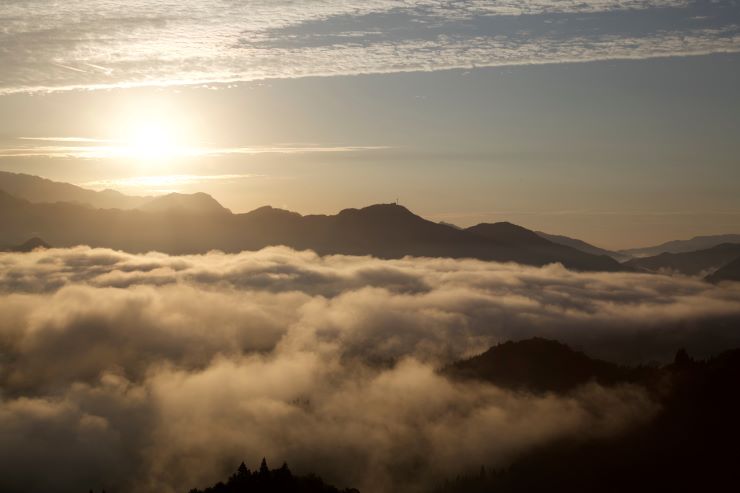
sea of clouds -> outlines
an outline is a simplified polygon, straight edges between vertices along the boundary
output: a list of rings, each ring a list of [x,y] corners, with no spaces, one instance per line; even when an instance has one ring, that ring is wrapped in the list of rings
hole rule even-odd
[[[436,371],[447,363],[481,352],[497,342],[540,335],[564,341],[593,355],[624,362],[668,361],[679,346],[700,357],[740,345],[740,284],[711,285],[694,279],[629,273],[574,273],[554,264],[541,268],[467,260],[405,258],[392,260],[345,256],[322,257],[281,247],[237,254],[212,253],[197,256],[135,255],[111,250],[82,247],[0,255],[0,491],[85,491],[89,488],[128,492],[182,492],[223,479],[243,459],[253,468],[264,455],[276,467],[285,459],[298,474],[312,471],[341,486],[355,486],[366,492],[415,491],[428,487],[431,481],[486,466],[502,466],[526,450],[559,437],[603,436],[652,417],[658,407],[640,387],[603,388],[592,383],[568,395],[535,395],[504,390],[488,384],[450,381]]]

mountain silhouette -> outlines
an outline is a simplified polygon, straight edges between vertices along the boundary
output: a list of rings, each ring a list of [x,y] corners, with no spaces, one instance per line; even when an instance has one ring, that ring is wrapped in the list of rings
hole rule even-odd
[[[707,249],[683,253],[664,253],[651,257],[634,258],[623,264],[637,270],[649,272],[671,272],[694,276],[705,274],[709,271],[713,271],[720,268],[740,256],[740,243],[724,243]]]
[[[172,254],[204,253],[214,249],[230,252],[260,249],[269,246],[283,245],[301,250],[310,249],[320,254],[372,255],[381,258],[400,258],[407,256],[464,258],[520,263],[539,266],[558,261],[570,269],[593,271],[619,271],[624,269],[619,263],[606,256],[596,256],[550,242],[523,228],[514,225],[490,227],[486,225],[462,230],[429,221],[396,204],[379,204],[359,209],[346,209],[335,215],[303,215],[267,206],[242,214],[234,214],[206,194],[173,194],[153,199],[133,210],[109,209],[94,209],[87,205],[68,203],[32,203],[3,194],[0,199],[4,205],[0,211],[0,236],[17,243],[33,235],[40,235],[56,246],[63,247],[85,244],[95,247],[107,247],[134,252],[159,251]]]
[[[540,492],[563,491],[574,492],[669,491],[674,492],[733,491],[737,482],[737,447],[740,442],[740,395],[736,390],[740,375],[740,350],[734,348],[706,361],[694,361],[682,350],[678,351],[675,362],[646,374],[647,382],[637,378],[634,383],[643,386],[657,406],[657,414],[643,423],[605,437],[580,436],[557,440],[524,453],[503,468],[493,469],[471,463],[467,471],[476,471],[450,480],[435,489],[435,493]]]
[[[0,172],[0,189],[11,195],[34,203],[51,202],[67,202],[88,205],[95,208],[110,208],[131,209],[139,206],[152,199],[152,197],[146,197],[128,196],[114,190],[95,191],[86,189],[67,183],[57,182],[33,175],[5,172]]]
[[[263,458],[259,469],[251,472],[243,461],[236,472],[229,477],[226,482],[220,482],[203,490],[195,489],[190,490],[190,493],[340,493],[339,489],[326,483],[320,478],[314,475],[300,476],[293,475],[285,462],[279,469],[269,469],[266,459]],[[360,493],[355,489],[343,489],[341,493]]]
[[[705,278],[708,282],[717,283],[724,281],[736,281],[740,282],[740,255],[739,257],[725,265],[712,274]]]
[[[571,247],[586,253],[589,253],[595,255],[606,255],[611,257],[620,262],[623,262],[632,258],[630,255],[600,248],[581,240],[561,235],[544,233],[540,231],[536,231],[536,234],[555,243]]]
[[[495,240],[502,244],[521,246],[527,245],[534,246],[552,245],[552,242],[544,238],[532,231],[520,226],[507,222],[499,222],[495,223],[483,223],[467,228],[466,230],[475,234]]]
[[[540,338],[532,338],[516,342],[507,342],[492,347],[482,354],[465,360],[458,361],[443,369],[443,373],[454,378],[483,380],[505,388],[538,392],[564,392],[593,380],[603,384],[613,384],[630,380],[634,377],[631,370],[605,361],[594,359],[557,341]]]
[[[42,239],[38,237],[34,237],[21,244],[11,248],[10,250],[16,252],[30,252],[38,248],[47,249],[52,247]]]
[[[533,258],[537,257],[541,259],[541,263],[549,263],[543,259],[549,259],[549,262],[560,262],[567,267],[586,270],[596,270],[613,271],[624,270],[617,261],[606,255],[595,255],[584,252],[578,249],[553,242],[530,230],[508,222],[499,222],[497,223],[484,223],[466,229],[466,231],[488,239],[494,241],[502,247],[507,247],[512,250],[520,250],[527,253]],[[590,268],[583,268],[586,264]]]
[[[172,193],[152,199],[138,206],[137,209],[148,212],[172,212],[183,213],[206,214],[219,214],[230,213],[230,211],[222,206],[219,202],[209,195],[202,192],[191,194]]]
[[[619,253],[635,257],[644,257],[655,256],[664,253],[683,253],[707,249],[711,248],[724,243],[740,243],[740,234],[723,234],[721,235],[715,235],[697,236],[687,240],[675,240],[663,243],[657,246],[620,250]]]

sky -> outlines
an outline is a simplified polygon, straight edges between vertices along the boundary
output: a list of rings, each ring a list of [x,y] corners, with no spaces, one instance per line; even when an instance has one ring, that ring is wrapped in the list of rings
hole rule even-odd
[[[205,191],[237,213],[268,204],[305,213],[335,213],[344,208],[395,201],[428,218],[462,225],[507,220],[534,229],[573,236],[609,248],[635,247],[702,234],[740,232],[740,141],[740,3],[736,0],[698,1],[667,0],[517,1],[368,0],[254,1],[89,1],[4,0],[0,12],[0,170],[30,173],[95,189],[112,188],[134,194]]]

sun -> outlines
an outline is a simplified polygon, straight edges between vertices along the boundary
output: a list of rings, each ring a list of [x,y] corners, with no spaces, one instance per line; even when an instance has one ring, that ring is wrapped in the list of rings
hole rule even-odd
[[[131,135],[127,138],[126,147],[132,157],[147,160],[158,160],[171,158],[176,156],[179,148],[176,135],[173,129],[169,126],[161,122],[144,122],[139,124],[132,130]]]
[[[180,148],[177,133],[173,126],[164,121],[143,121],[132,125],[123,143],[123,153],[132,158],[143,160],[165,160],[173,158],[179,154]]]
[[[154,99],[143,99],[129,102],[128,107],[119,111],[107,124],[109,140],[108,155],[127,161],[131,165],[138,164],[146,166],[148,169],[161,168],[168,163],[173,163],[190,155],[194,145],[192,126],[193,116],[168,103]]]

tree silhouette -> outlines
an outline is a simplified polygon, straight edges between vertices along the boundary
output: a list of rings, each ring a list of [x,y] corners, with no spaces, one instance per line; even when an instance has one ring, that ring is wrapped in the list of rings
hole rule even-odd
[[[285,461],[279,469],[270,470],[264,457],[261,462],[259,470],[251,472],[242,461],[235,473],[225,482],[220,482],[203,490],[195,489],[190,490],[190,493],[360,493],[355,489],[340,490],[333,486],[327,484],[320,478],[312,474],[307,476],[294,476]]]

